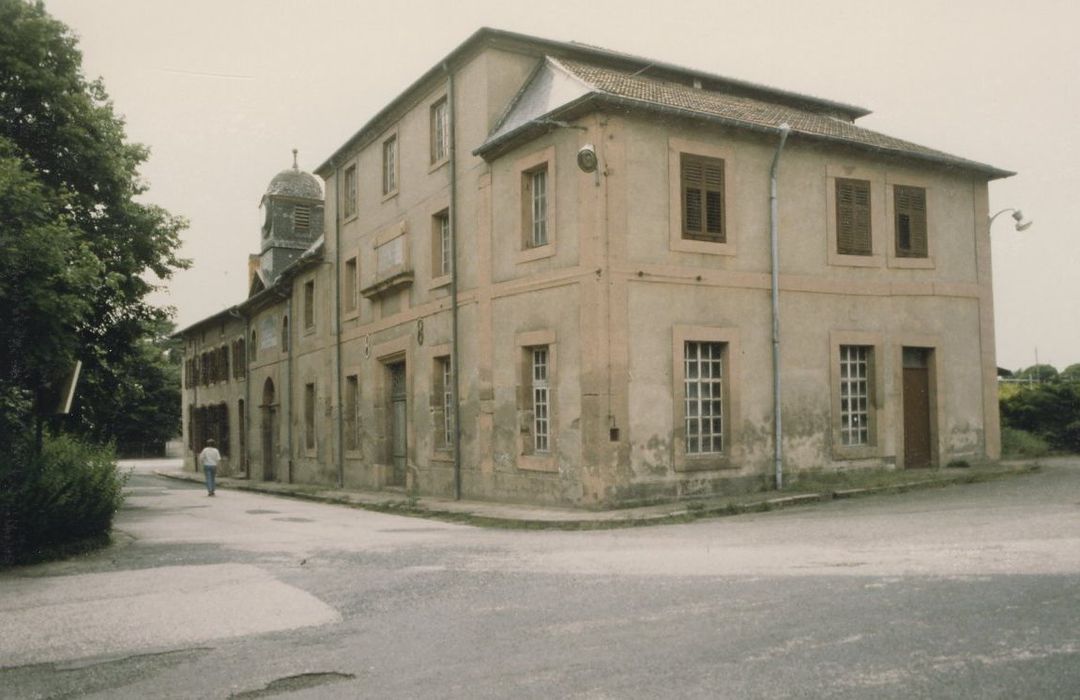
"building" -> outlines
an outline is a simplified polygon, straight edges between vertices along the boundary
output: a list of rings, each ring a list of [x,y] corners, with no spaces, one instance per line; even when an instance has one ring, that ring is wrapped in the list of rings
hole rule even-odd
[[[857,127],[867,110],[585,46],[482,28],[405,90],[316,169],[320,181],[294,167],[275,176],[262,202],[266,216],[259,256],[252,256],[250,298],[182,331],[186,349],[184,421],[188,469],[206,437],[216,436],[226,456],[222,472],[264,479],[481,499],[590,506],[709,494],[775,483],[778,466],[787,475],[808,469],[938,467],[952,460],[996,459],[999,453],[987,183],[1011,173]],[[775,220],[778,255],[775,296],[770,235]],[[776,219],[770,217],[771,174],[776,173]],[[773,299],[778,310],[778,336],[773,336]],[[778,394],[782,422],[773,421]]]

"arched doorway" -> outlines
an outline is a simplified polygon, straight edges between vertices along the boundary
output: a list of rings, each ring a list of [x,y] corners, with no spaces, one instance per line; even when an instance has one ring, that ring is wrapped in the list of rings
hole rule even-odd
[[[275,402],[276,396],[273,381],[268,377],[264,383],[261,407],[262,455],[262,478],[266,481],[273,481],[275,477],[275,448],[277,428],[276,423],[276,407]]]

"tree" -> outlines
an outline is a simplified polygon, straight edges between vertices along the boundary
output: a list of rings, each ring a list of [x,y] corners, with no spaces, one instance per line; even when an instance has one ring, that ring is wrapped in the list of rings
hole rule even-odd
[[[1040,382],[1052,380],[1058,378],[1058,370],[1050,364],[1037,364],[1020,370],[1015,373],[1014,378],[1019,380]]]
[[[145,298],[154,288],[153,277],[163,280],[188,263],[176,255],[185,221],[139,199],[148,188],[137,173],[149,150],[125,140],[123,120],[116,115],[101,82],[84,79],[76,40],[65,26],[47,15],[41,1],[0,0],[0,222],[0,316],[5,340],[0,355],[0,409],[3,413],[0,439],[16,442],[26,434],[34,393],[43,383],[67,371],[76,357],[84,363],[76,412],[68,426],[99,440],[114,439],[124,402],[133,398],[117,388],[129,382],[147,334],[167,320],[168,311],[151,306]]]

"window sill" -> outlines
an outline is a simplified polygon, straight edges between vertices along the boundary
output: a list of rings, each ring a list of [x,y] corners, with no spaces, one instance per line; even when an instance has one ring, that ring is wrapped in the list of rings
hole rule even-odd
[[[383,194],[380,201],[384,203],[398,196],[400,190],[398,189],[393,190],[393,191]]]
[[[524,454],[519,456],[517,462],[517,466],[519,470],[549,473],[558,473],[559,470],[553,454],[548,453],[544,454]]]
[[[355,212],[348,215],[343,216],[342,223],[344,224],[349,223],[357,219],[358,219],[358,212]]]
[[[860,255],[842,254],[830,251],[828,258],[828,265],[833,266],[864,267],[882,267],[884,263],[882,255]]]
[[[533,248],[527,248],[517,253],[514,261],[519,264],[533,261],[554,256],[556,252],[554,243],[547,244]]]
[[[929,257],[905,257],[891,256],[888,260],[888,267],[900,269],[934,269],[935,265],[933,259]]]
[[[672,238],[670,242],[670,250],[677,252],[733,256],[737,253],[734,242],[730,241],[723,242],[702,240],[679,237],[680,238]]]
[[[444,287],[449,286],[451,282],[451,276],[448,274],[436,277],[431,280],[428,288],[432,290]]]
[[[733,464],[729,455],[723,454],[715,454],[688,456],[684,454],[676,456],[675,465],[675,472],[693,472],[726,470],[739,469],[738,465]]]
[[[454,460],[451,451],[447,448],[436,448],[433,452],[431,458],[431,462],[448,463],[452,464]]]
[[[441,168],[446,165],[449,161],[449,157],[445,157],[440,160],[433,163],[429,166],[428,173],[433,173]]]
[[[866,445],[862,446],[835,446],[832,451],[833,460],[855,460],[876,459],[882,456],[880,447],[876,445]]]

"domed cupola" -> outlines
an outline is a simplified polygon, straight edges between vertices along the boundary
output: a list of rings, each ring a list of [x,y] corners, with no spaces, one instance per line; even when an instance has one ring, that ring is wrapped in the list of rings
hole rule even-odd
[[[259,205],[264,211],[259,262],[261,276],[267,287],[273,283],[282,270],[294,261],[322,235],[324,204],[322,188],[318,179],[311,174],[300,170],[297,163],[297,150],[293,148],[293,166],[274,175]]]

